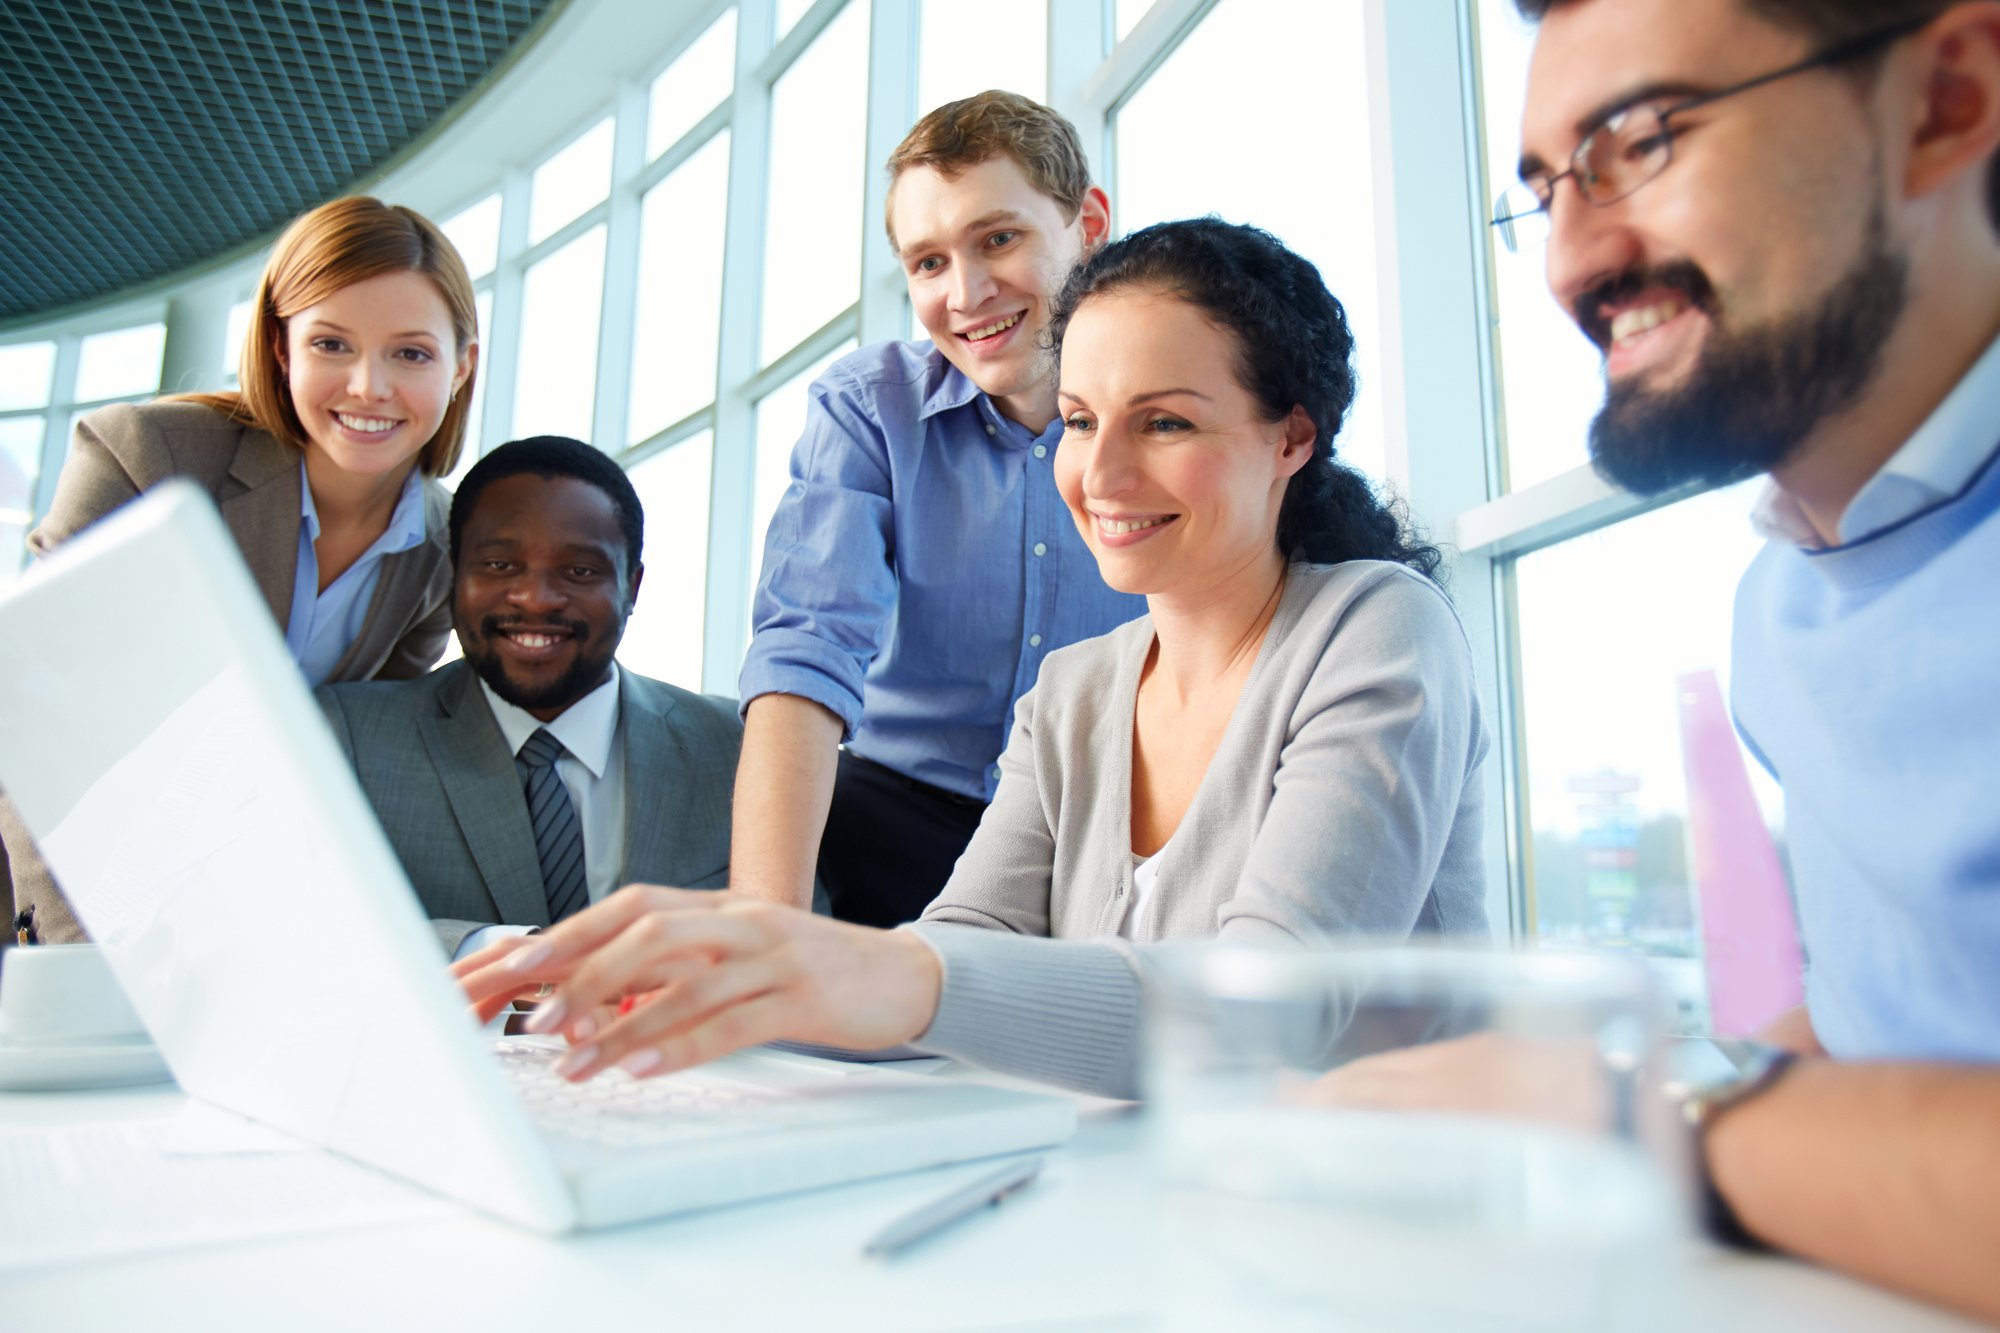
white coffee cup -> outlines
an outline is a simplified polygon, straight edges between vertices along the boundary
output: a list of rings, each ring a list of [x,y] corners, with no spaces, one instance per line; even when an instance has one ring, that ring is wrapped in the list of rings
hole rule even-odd
[[[87,943],[17,946],[0,952],[0,1039],[19,1045],[79,1045],[144,1038],[146,1030],[119,985],[98,945]]]

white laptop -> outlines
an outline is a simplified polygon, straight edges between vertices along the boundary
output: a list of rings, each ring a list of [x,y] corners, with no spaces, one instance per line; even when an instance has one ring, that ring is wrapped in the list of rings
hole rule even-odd
[[[1073,1101],[771,1051],[745,1052],[682,1074],[637,1081],[615,1072],[576,1088],[551,1075],[549,1042],[495,1041],[477,1029],[419,904],[208,497],[179,483],[161,487],[42,560],[0,603],[0,775],[89,933],[98,940],[185,1092],[525,1225],[556,1233],[1057,1143],[1074,1131]]]

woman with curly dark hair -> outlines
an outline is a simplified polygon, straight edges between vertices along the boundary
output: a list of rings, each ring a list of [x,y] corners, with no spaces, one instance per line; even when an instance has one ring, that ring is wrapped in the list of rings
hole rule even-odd
[[[459,965],[472,999],[487,1011],[547,981],[561,989],[538,1023],[571,1039],[563,1071],[579,1079],[616,1064],[640,1076],[686,1066],[742,1045],[783,1037],[864,1048],[901,1042],[1096,1093],[1132,1095],[1144,943],[1180,938],[1309,942],[1347,934],[1484,933],[1480,769],[1486,750],[1463,630],[1433,576],[1439,561],[1335,454],[1333,443],[1356,393],[1345,313],[1312,266],[1260,230],[1205,219],[1155,225],[1103,249],[1071,277],[1051,323],[1066,430],[1054,464],[1058,487],[1110,586],[1148,597],[1148,616],[1052,655],[1018,710],[996,797],[943,892],[914,926],[884,933],[728,895],[634,886],[532,940],[507,942]],[[647,997],[617,1018],[605,1007],[630,994]]]

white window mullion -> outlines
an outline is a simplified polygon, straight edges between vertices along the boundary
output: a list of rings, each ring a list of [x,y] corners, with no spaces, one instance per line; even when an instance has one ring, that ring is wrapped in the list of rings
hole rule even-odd
[[[1088,0],[1048,0],[1048,104],[1073,123],[1089,155],[1094,176],[1101,184],[1109,180],[1110,164],[1105,108],[1091,105],[1084,92],[1104,62],[1112,20],[1109,0],[1093,3]]]
[[[593,416],[593,443],[614,456],[626,449],[633,377],[648,371],[632,364],[637,300],[641,198],[634,184],[644,165],[647,128],[647,96],[644,87],[623,85],[616,96],[612,180],[608,209],[603,302],[600,320],[596,401]]]
[[[1602,479],[1590,464],[1582,464],[1539,483],[1503,494],[1458,514],[1455,540],[1462,550],[1496,559],[1522,555],[1643,514],[1690,497],[1709,488],[1702,485],[1685,486],[1650,496],[1635,495]]]
[[[1485,331],[1483,236],[1475,206],[1478,154],[1466,16],[1455,0],[1366,0],[1380,296],[1381,381],[1375,389],[1383,416],[1388,476],[1426,532],[1442,540],[1453,532],[1457,516],[1486,502],[1493,489],[1491,363]],[[1503,757],[1513,734],[1507,626],[1491,559],[1478,554],[1460,556],[1450,569],[1452,594],[1471,641],[1482,705],[1496,749],[1486,769],[1486,855],[1489,913],[1497,932],[1505,922],[1520,930],[1519,856],[1511,856]]]
[[[715,419],[702,681],[703,690],[733,696],[748,628],[745,618],[752,543],[763,535],[749,533],[755,486],[754,404],[749,391],[758,369],[770,122],[770,86],[757,75],[772,46],[775,0],[743,0],[739,7],[735,86],[732,99],[729,185]]]
[[[72,332],[56,338],[56,355],[50,390],[50,407],[43,441],[42,464],[35,488],[33,507],[37,522],[46,513],[52,503],[59,474],[69,449],[69,424],[81,355],[82,335]]]
[[[901,338],[903,331],[903,288],[900,265],[888,245],[883,222],[888,194],[888,179],[881,167],[907,132],[918,112],[914,105],[919,15],[919,0],[867,0],[871,4],[870,55],[862,241],[859,341],[863,344]]]
[[[530,177],[527,171],[518,169],[507,172],[501,183],[502,206],[498,263],[493,278],[492,326],[487,332],[488,343],[482,350],[480,373],[485,383],[482,436],[495,444],[512,439],[524,282],[523,254],[528,248]]]

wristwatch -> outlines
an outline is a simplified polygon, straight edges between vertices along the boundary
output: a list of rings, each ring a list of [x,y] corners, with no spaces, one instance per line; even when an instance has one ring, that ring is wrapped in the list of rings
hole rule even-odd
[[[1721,1244],[1744,1250],[1768,1250],[1769,1246],[1746,1229],[1714,1183],[1705,1150],[1707,1132],[1722,1114],[1772,1087],[1797,1058],[1795,1052],[1774,1046],[1754,1045],[1748,1060],[1735,1076],[1691,1089],[1683,1095],[1680,1105],[1681,1117],[1692,1133],[1692,1157],[1696,1179],[1699,1219],[1709,1236]]]

